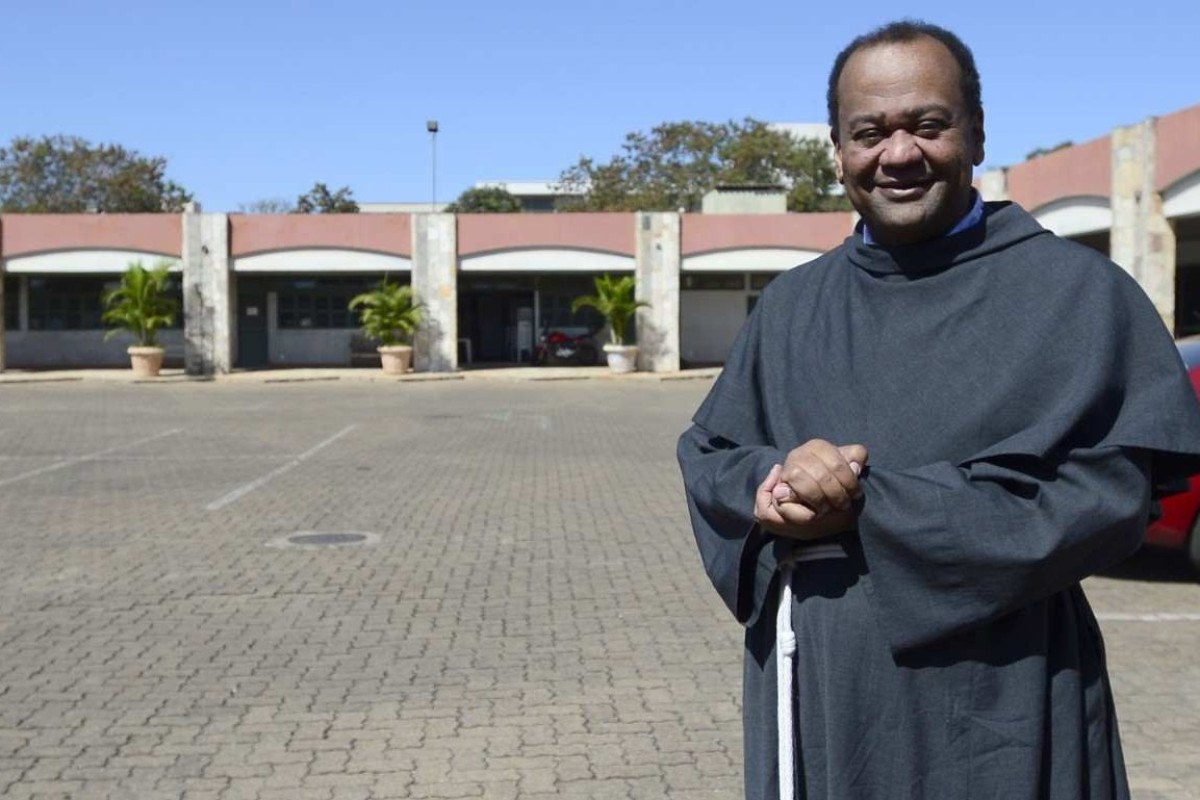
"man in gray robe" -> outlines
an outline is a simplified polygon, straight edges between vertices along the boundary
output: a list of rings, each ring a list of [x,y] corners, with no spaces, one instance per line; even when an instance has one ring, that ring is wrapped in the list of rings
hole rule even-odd
[[[730,610],[746,628],[744,691],[746,797],[826,800],[923,798],[1100,799],[1129,797],[1100,632],[1078,582],[1137,549],[1157,492],[1200,468],[1200,412],[1168,332],[1135,281],[1096,252],[1053,236],[1015,204],[982,202],[971,186],[973,168],[983,161],[984,132],[979,79],[971,53],[953,33],[922,23],[902,22],[858,38],[837,57],[828,96],[838,175],[863,222],[841,247],[772,281],[735,343],[725,369],[678,443],[693,528],[705,568]]]

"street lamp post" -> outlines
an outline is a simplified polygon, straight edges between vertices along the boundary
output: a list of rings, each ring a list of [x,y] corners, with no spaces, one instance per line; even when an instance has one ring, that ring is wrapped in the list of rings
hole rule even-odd
[[[431,136],[431,182],[432,186],[431,191],[431,213],[436,213],[437,209],[436,198],[437,190],[436,167],[436,138],[439,128],[437,120],[427,120],[426,127]]]

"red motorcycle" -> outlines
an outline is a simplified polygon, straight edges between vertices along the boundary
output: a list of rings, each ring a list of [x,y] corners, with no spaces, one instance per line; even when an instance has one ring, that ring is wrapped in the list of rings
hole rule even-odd
[[[534,364],[538,366],[592,366],[598,362],[598,353],[589,333],[585,333],[573,336],[560,330],[549,330],[540,336],[534,355]]]

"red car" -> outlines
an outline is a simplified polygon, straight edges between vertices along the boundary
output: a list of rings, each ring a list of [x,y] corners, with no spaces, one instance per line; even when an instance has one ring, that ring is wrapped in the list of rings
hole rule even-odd
[[[1200,572],[1200,474],[1190,477],[1187,491],[1161,499],[1162,516],[1148,527],[1145,543],[1152,546],[1184,550],[1193,568]],[[1200,336],[1193,336],[1178,340],[1177,345],[1187,369],[1194,389],[1200,398]]]

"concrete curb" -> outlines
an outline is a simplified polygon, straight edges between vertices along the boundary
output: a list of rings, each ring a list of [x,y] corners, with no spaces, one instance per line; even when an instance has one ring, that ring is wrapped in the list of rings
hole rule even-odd
[[[159,378],[134,378],[129,370],[122,369],[62,370],[0,373],[0,385],[78,382],[153,385],[190,383],[245,384],[280,384],[346,382],[391,383],[422,383],[452,381],[550,382],[599,380],[610,381],[661,382],[687,380],[711,380],[719,374],[720,368],[707,368],[667,373],[638,372],[620,375],[612,373],[605,367],[514,367],[506,368],[469,370],[449,373],[412,373],[401,376],[385,375],[378,370],[329,368],[300,368],[238,372],[213,376],[193,376],[178,370],[165,370]]]

